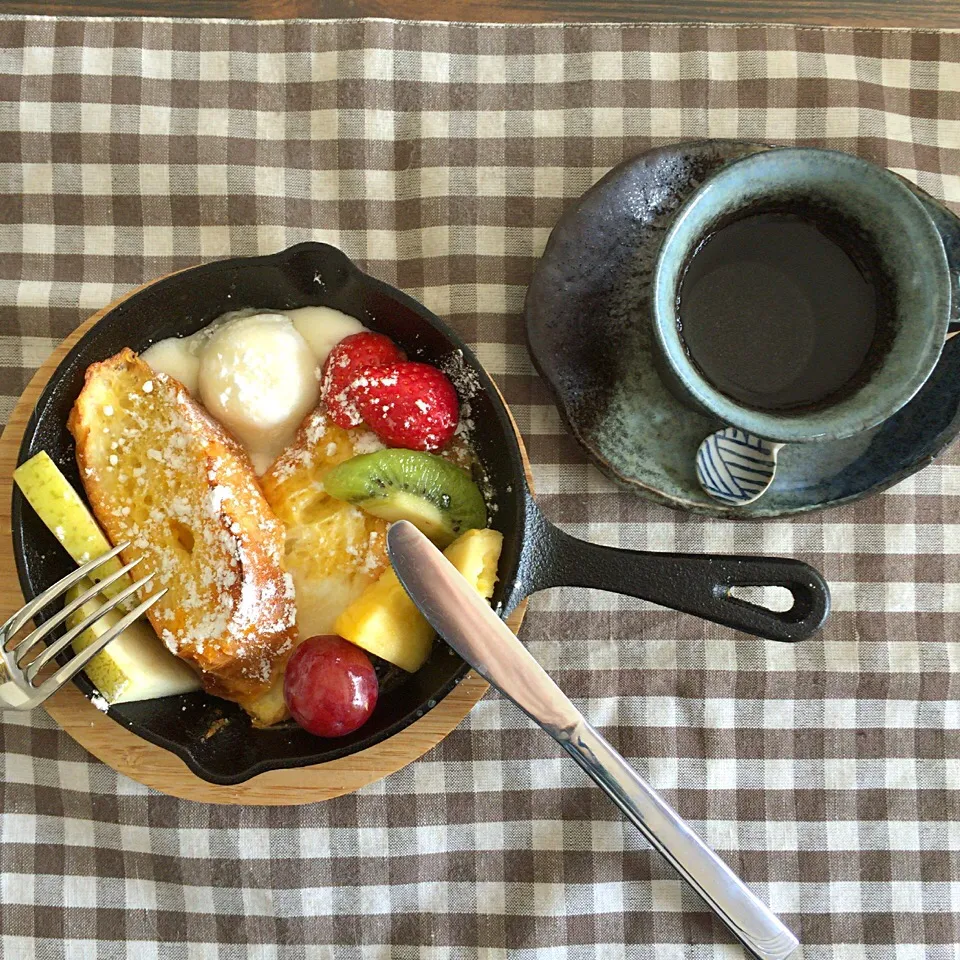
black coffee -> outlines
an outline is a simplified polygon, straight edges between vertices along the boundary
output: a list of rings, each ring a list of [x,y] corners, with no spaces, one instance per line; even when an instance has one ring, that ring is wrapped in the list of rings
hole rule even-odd
[[[678,294],[679,329],[692,360],[715,387],[738,402],[756,408],[774,410],[813,406],[842,395],[860,380],[879,331],[879,273],[875,258],[847,238],[828,234],[816,222],[791,213],[771,212],[749,216],[720,227],[699,246],[687,265]]]

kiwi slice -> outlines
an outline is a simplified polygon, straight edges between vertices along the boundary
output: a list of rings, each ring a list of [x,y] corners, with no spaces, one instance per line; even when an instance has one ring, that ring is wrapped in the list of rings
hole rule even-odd
[[[485,503],[477,485],[464,470],[436,455],[403,449],[388,449],[354,457],[340,464],[327,473],[324,479],[325,491],[334,498],[346,501],[388,521],[409,520],[442,549],[466,530],[485,527],[487,519]]]

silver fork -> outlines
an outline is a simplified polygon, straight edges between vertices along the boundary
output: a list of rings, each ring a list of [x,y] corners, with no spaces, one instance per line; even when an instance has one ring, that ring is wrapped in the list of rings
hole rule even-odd
[[[153,594],[124,616],[111,628],[41,682],[36,682],[41,669],[105,614],[121,605],[152,579],[153,574],[148,574],[117,593],[81,622],[51,643],[32,659],[27,659],[32,650],[72,613],[131,571],[142,558],[137,558],[96,583],[12,647],[11,642],[20,629],[41,609],[63,594],[72,586],[113,558],[130,544],[125,542],[83,565],[29,602],[0,627],[0,682],[0,707],[27,710],[36,707],[66,684],[96,655],[167,592],[166,588]]]

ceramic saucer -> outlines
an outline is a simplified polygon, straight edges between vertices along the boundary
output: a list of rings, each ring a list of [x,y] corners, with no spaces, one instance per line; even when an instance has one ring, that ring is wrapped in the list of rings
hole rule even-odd
[[[614,168],[565,213],[554,229],[528,288],[525,310],[529,348],[535,365],[551,389],[564,420],[584,449],[604,473],[640,495],[669,506],[726,518],[783,516],[851,502],[887,488],[925,466],[960,434],[960,336],[948,340],[933,375],[910,403],[880,427],[841,441],[788,445],[781,450],[775,483],[763,497],[748,506],[726,507],[705,496],[697,480],[694,464],[698,447],[707,434],[724,426],[685,407],[664,387],[655,369],[651,346],[649,285],[662,238],[680,205],[712,172],[741,157],[772,148],[766,145],[735,141],[701,141],[653,149]],[[936,220],[953,214],[915,187]]]

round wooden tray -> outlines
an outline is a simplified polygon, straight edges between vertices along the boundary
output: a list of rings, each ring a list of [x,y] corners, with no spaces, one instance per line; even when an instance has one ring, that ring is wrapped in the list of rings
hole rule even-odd
[[[75,741],[113,769],[149,787],[178,798],[220,804],[288,805],[322,801],[354,791],[397,771],[426,753],[452,731],[488,689],[487,683],[472,672],[428,714],[388,740],[353,755],[315,766],[269,771],[236,786],[215,785],[196,777],[177,756],[140,738],[96,709],[72,683],[46,702],[45,709]],[[132,291],[90,317],[57,348],[32,379],[12,413],[0,441],[0,616],[5,619],[23,605],[13,552],[11,521],[12,477],[26,425],[41,392],[68,351],[106,313],[137,290]],[[524,601],[506,621],[514,632],[518,630],[527,605]],[[517,430],[528,482],[532,484],[526,451]]]

